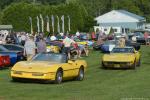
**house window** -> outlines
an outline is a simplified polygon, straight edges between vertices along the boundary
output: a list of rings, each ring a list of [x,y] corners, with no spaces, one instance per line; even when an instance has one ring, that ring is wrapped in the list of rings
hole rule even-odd
[[[125,33],[128,33],[129,32],[129,28],[125,28]]]
[[[124,33],[124,28],[122,28],[122,33]]]
[[[115,32],[119,31],[117,29],[113,29],[114,33]]]
[[[107,31],[107,29],[104,29],[104,31]]]

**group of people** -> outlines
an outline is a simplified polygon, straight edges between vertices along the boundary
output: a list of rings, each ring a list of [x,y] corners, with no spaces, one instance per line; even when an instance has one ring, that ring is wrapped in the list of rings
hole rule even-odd
[[[39,34],[40,35],[32,36],[33,35],[29,36],[25,36],[24,34],[23,39],[23,41],[21,41],[21,45],[25,46],[24,47],[24,55],[28,57],[27,58],[28,60],[32,58],[36,53],[40,53],[47,52],[47,46],[46,48],[48,42],[47,39],[51,41],[53,41],[57,40],[57,37],[53,35],[52,35],[48,37],[44,38],[44,36],[43,36]],[[81,58],[82,53],[84,53],[86,57],[87,56],[89,55],[89,51],[88,46],[87,44],[81,44],[75,41],[75,37],[77,38],[76,36],[72,36],[66,35],[65,36],[64,35],[62,39],[61,37],[62,44],[63,42],[63,47],[61,51],[61,53],[64,53],[68,55],[68,59],[77,58]]]
[[[79,58],[81,58],[81,54],[84,53],[85,53],[86,57],[87,56],[89,55],[89,51],[88,46],[87,44],[83,45],[74,41],[74,39],[70,38],[67,36],[66,36],[63,41],[64,46],[63,51],[64,53],[68,54],[68,58],[70,59],[71,57],[71,53],[73,56],[73,53],[76,53],[76,56]]]

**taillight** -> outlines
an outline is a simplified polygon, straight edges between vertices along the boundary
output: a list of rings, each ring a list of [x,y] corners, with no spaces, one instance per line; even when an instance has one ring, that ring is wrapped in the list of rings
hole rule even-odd
[[[0,67],[4,66],[3,65],[3,59],[1,55],[0,60]]]
[[[10,65],[10,57],[8,56],[3,56],[3,59],[4,65]]]

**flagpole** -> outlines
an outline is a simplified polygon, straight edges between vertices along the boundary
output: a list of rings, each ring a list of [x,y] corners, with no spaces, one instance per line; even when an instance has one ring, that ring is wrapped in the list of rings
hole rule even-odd
[[[52,23],[53,34],[54,36],[54,16],[52,15],[51,17]]]
[[[42,26],[41,24],[42,28],[42,33],[44,33],[44,23],[42,15],[40,13],[41,22]]]
[[[70,16],[68,16],[68,30],[70,33]]]
[[[47,32],[50,32],[49,23],[49,16],[47,16]]]
[[[65,32],[64,27],[64,16],[63,14],[61,18],[62,22],[62,32],[64,33]]]
[[[57,26],[57,32],[60,33],[60,26],[59,21],[59,17],[57,15],[57,23],[58,21]]]
[[[37,25],[38,33],[40,33],[40,26],[39,17],[37,15]]]
[[[33,34],[33,28],[32,23],[32,19],[33,18],[29,17],[31,30],[31,34]]]

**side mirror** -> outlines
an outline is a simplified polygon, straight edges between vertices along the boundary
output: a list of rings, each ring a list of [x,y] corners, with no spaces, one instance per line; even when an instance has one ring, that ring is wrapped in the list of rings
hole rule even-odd
[[[69,60],[68,59],[68,64],[73,64],[73,61]]]
[[[137,53],[137,51],[134,51],[134,53]]]

